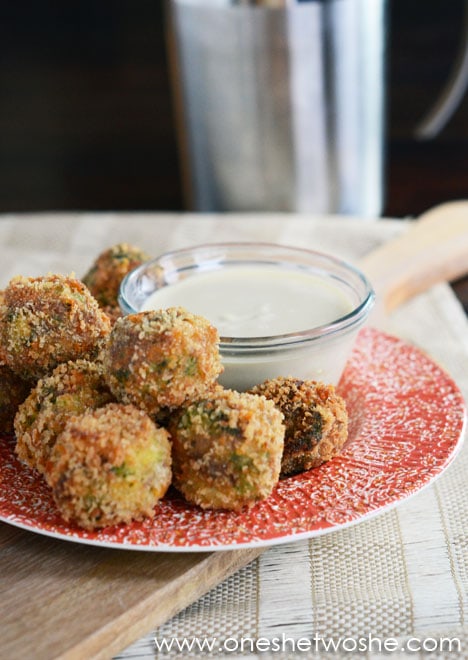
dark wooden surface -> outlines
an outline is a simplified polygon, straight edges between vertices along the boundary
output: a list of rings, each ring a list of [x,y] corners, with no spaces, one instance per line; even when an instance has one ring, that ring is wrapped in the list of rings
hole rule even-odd
[[[0,212],[70,209],[180,210],[183,206],[166,52],[162,0],[123,0],[119,2],[82,0],[54,3],[47,0],[40,3],[4,3],[0,11]],[[452,120],[436,139],[422,143],[414,137],[415,127],[437,97],[448,76],[457,51],[461,31],[463,0],[389,0],[387,187],[385,214],[398,217],[415,216],[433,205],[451,199],[468,197],[468,98],[464,99]],[[458,289],[468,299],[467,285]]]
[[[415,129],[439,95],[450,73],[460,45],[463,16],[463,1],[430,0],[422,3],[417,0],[405,2],[394,0],[391,4],[388,99],[389,103],[388,128],[388,153],[386,214],[394,216],[416,215],[433,205],[452,199],[468,197],[468,93],[464,98],[450,122],[434,140],[420,141],[415,138]]]

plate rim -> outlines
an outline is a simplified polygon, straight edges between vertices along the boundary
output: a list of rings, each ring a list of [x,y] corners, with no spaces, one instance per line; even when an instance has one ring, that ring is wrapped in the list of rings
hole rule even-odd
[[[43,526],[35,526],[18,519],[18,514],[4,515],[0,500],[0,521],[4,523],[31,533],[58,540],[102,548],[143,552],[180,553],[202,553],[265,548],[314,538],[343,530],[381,515],[402,504],[412,497],[420,493],[430,486],[452,466],[463,445],[468,421],[468,413],[466,401],[460,388],[450,373],[423,349],[412,343],[377,329],[366,327],[359,333],[367,332],[412,350],[430,362],[437,372],[443,375],[458,396],[459,412],[463,414],[457,440],[447,455],[445,461],[436,472],[427,477],[427,480],[392,500],[381,504],[343,522],[331,523],[319,528],[289,533],[283,533],[263,539],[226,543],[206,544],[194,543],[183,545],[153,542],[150,538],[141,543],[126,541],[110,541],[94,537],[90,538],[79,535],[86,531],[78,528],[76,533],[49,529]],[[99,534],[99,530],[93,533]]]

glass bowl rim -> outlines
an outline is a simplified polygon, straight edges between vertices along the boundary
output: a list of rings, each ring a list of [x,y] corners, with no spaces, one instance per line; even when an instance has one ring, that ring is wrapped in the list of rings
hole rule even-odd
[[[237,353],[258,352],[290,348],[297,348],[309,343],[323,341],[360,325],[365,321],[375,302],[375,293],[367,276],[356,266],[346,260],[326,252],[279,243],[255,241],[224,241],[220,242],[203,243],[167,251],[152,259],[141,264],[126,275],[121,282],[119,290],[119,304],[124,314],[139,313],[128,300],[127,289],[139,275],[151,267],[160,266],[161,261],[201,251],[239,249],[282,250],[299,255],[314,257],[326,261],[353,275],[363,286],[364,292],[358,305],[345,315],[327,324],[300,331],[257,337],[229,337],[221,336],[219,347],[223,355],[233,356]],[[301,265],[305,270],[312,269],[311,265]],[[254,259],[245,259],[245,263],[255,263]],[[259,263],[268,263],[260,258],[259,254]],[[271,265],[275,264],[275,260],[270,260]],[[174,273],[181,269],[175,268]],[[286,258],[283,263],[288,263]]]

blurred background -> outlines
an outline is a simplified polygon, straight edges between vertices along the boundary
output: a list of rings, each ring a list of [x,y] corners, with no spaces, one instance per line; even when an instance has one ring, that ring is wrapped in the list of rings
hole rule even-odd
[[[0,26],[0,212],[55,210],[177,210],[184,208],[167,62],[162,0],[110,1],[70,0],[66,3],[2,3]],[[387,188],[384,215],[399,217],[417,214],[437,203],[468,196],[468,94],[443,132],[432,141],[418,141],[414,136],[415,128],[438,96],[447,79],[457,53],[463,21],[464,0],[389,0]]]

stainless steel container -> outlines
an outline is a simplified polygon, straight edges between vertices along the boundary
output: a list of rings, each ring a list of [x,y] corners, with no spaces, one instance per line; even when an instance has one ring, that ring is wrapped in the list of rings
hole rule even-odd
[[[385,0],[330,0],[233,2],[228,0],[168,0],[173,77],[178,101],[180,135],[189,205],[198,211],[290,211],[351,214],[376,218],[382,211],[384,170]]]

